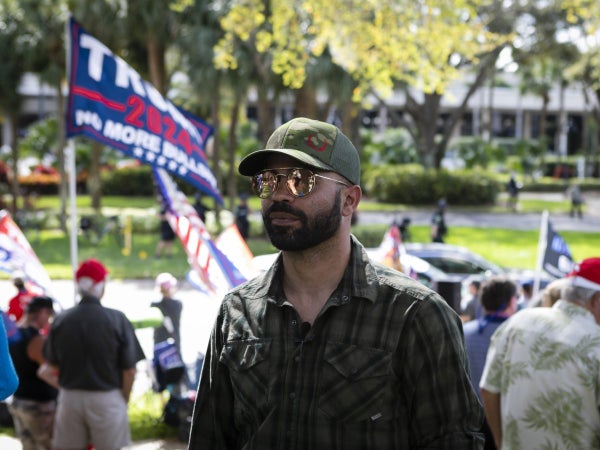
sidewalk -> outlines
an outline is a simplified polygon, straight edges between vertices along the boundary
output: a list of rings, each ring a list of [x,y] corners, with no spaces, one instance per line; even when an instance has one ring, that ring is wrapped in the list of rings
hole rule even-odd
[[[127,450],[187,450],[187,443],[178,441],[164,440],[145,440],[143,441],[134,442],[132,446],[126,447]],[[17,439],[4,435],[0,435],[0,449],[5,450],[22,450],[22,445]]]

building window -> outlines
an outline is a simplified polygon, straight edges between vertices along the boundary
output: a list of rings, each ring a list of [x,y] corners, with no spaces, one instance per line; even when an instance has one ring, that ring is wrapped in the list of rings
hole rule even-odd
[[[460,127],[460,135],[463,136],[472,136],[474,135],[473,124],[473,113],[468,112],[470,113],[464,113],[461,120]]]

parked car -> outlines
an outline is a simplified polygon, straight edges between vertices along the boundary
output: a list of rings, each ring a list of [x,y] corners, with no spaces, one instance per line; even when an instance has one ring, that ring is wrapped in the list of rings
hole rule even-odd
[[[483,275],[484,277],[501,274],[507,274],[506,270],[481,256],[463,247],[440,243],[405,243],[405,248],[407,253],[426,261],[446,274],[452,276],[456,276],[464,279],[471,275]]]

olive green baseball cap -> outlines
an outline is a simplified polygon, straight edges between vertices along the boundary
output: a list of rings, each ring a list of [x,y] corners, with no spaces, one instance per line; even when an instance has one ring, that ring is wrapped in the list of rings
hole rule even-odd
[[[265,162],[267,157],[273,154],[283,154],[291,157],[309,166],[319,169],[338,173],[355,185],[360,184],[360,161],[358,151],[348,138],[335,126],[331,124],[306,118],[295,118],[277,128],[267,142],[265,149],[255,151],[244,158],[240,163],[238,170],[241,175],[252,176],[265,168]]]

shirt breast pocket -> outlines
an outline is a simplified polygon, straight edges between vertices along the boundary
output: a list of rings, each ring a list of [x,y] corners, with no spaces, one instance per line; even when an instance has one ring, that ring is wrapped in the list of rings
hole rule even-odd
[[[254,417],[260,415],[259,411],[265,412],[268,404],[269,388],[269,358],[271,343],[271,339],[257,339],[253,340],[235,341],[226,343],[220,355],[220,362],[228,367],[234,396],[234,414],[239,419],[245,416]]]
[[[350,422],[388,420],[392,418],[393,409],[392,374],[391,369],[392,353],[381,349],[362,347],[339,343],[328,343],[324,355],[325,362],[323,369],[320,386],[319,409],[331,420]]]

